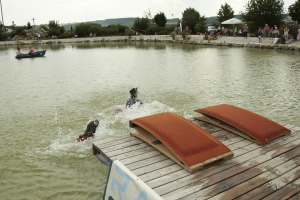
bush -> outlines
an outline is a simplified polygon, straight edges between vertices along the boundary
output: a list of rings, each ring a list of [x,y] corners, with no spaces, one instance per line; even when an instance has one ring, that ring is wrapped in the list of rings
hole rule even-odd
[[[83,23],[81,23],[75,26],[75,33],[80,37],[84,37],[89,36],[90,33],[94,34],[94,33],[98,36],[111,35],[115,35],[124,34],[126,28],[127,28],[126,26],[118,25],[110,25],[106,27],[103,27],[99,24]]]
[[[49,37],[50,36],[54,35],[59,36],[60,34],[60,30],[56,28],[50,28],[48,32]]]
[[[88,30],[90,26],[88,23],[79,23],[81,24],[77,24],[75,27],[75,34],[76,34],[80,37],[85,37],[89,35],[89,31]]]
[[[289,36],[290,34],[294,40],[295,38],[296,40],[298,33],[299,28],[300,30],[300,25],[296,23],[292,23],[294,24],[290,24],[287,26],[289,30]],[[291,38],[290,36],[288,37]]]
[[[160,27],[159,27],[155,25],[153,26],[152,26],[147,29],[147,33],[148,35],[152,35],[156,33],[159,35],[167,35],[171,32],[174,31],[174,27],[176,26],[172,25],[174,26]]]
[[[127,29],[126,28],[125,33],[127,36],[131,36],[134,35],[135,31],[134,30],[129,28],[130,29]]]
[[[65,38],[72,38],[73,36],[72,32],[70,31],[65,31],[64,33],[58,36],[58,38],[62,39]]]
[[[50,29],[45,25],[40,25],[40,28],[42,28],[47,31]]]
[[[0,41],[5,41],[9,38],[8,37],[12,38],[12,34],[10,33],[3,33],[3,31],[0,35]]]

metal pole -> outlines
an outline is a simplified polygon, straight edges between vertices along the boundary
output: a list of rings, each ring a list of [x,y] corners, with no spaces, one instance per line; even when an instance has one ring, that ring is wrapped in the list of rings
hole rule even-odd
[[[1,10],[2,19],[3,29],[5,33],[5,31],[4,23],[3,16],[2,5],[1,0],[0,0]]]

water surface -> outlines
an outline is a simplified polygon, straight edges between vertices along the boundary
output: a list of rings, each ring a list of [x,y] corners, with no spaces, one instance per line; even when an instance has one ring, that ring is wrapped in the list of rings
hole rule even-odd
[[[92,43],[83,44],[37,45],[35,49],[47,49],[46,57],[29,59],[15,59],[15,46],[0,47],[0,82],[1,86],[0,101],[2,106],[0,114],[1,125],[1,166],[0,189],[1,199],[99,199],[103,193],[108,169],[100,164],[92,154],[91,147],[92,142],[106,138],[129,133],[128,120],[138,117],[161,112],[168,111],[187,118],[198,115],[192,110],[203,107],[223,103],[232,104],[256,112],[273,120],[300,126],[299,100],[300,96],[299,81],[300,73],[299,52],[278,50],[242,48],[222,48],[160,43]],[[139,86],[139,95],[144,103],[143,107],[130,109],[118,114],[113,113],[114,108],[124,108],[130,89]],[[97,118],[100,122],[94,140],[77,143],[76,138],[85,130],[87,122]],[[26,51],[29,46],[21,46],[21,50]]]

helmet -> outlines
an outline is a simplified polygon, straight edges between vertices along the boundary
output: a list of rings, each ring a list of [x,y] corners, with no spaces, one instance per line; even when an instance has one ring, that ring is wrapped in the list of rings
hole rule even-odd
[[[98,125],[99,123],[98,119],[97,121],[96,119],[94,122],[94,125]]]
[[[133,88],[129,91],[131,95],[133,95],[137,93],[138,91],[137,92],[138,86],[137,88]]]

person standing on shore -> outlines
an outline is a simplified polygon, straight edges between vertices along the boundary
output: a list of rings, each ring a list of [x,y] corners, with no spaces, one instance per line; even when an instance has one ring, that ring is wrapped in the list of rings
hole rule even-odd
[[[284,30],[284,32],[285,40],[288,41],[289,30],[287,26]]]
[[[298,40],[300,40],[300,29],[298,29],[297,41]]]
[[[236,37],[238,33],[237,26],[235,26],[234,31],[235,37]]]
[[[271,28],[269,32],[269,38],[270,40],[273,39],[273,30],[275,29]]]
[[[269,35],[270,28],[267,23],[266,25],[265,23],[264,31],[265,31],[264,39],[266,39]]]
[[[221,37],[221,29],[220,24],[217,29],[218,37]]]
[[[243,30],[244,40],[246,38],[247,39],[248,30],[248,26],[246,23],[244,27],[243,26]]]
[[[258,33],[259,43],[263,43],[262,42],[263,33],[261,27],[259,27]]]

